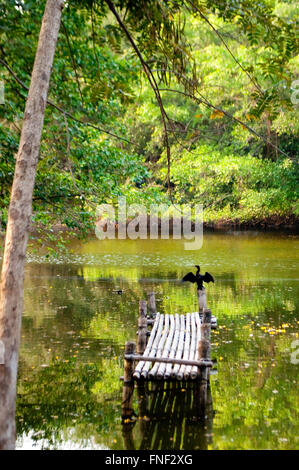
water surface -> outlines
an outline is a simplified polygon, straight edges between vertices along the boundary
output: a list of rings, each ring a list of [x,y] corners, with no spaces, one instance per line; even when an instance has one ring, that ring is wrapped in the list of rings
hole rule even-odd
[[[120,449],[145,447],[155,449],[291,449],[298,448],[298,404],[296,384],[298,374],[299,346],[296,313],[299,299],[298,236],[252,232],[233,232],[226,234],[205,234],[203,248],[198,251],[185,251],[181,240],[127,240],[75,242],[72,246],[73,253],[56,259],[30,253],[26,270],[24,312],[22,330],[17,408],[18,448],[66,449],[73,448]],[[161,422],[153,423],[150,416],[139,416],[136,422],[124,426],[121,421],[122,384],[119,379],[123,372],[123,349],[126,341],[135,339],[139,299],[145,298],[148,291],[155,290],[159,312],[180,313],[196,311],[196,291],[193,285],[179,283],[182,276],[192,269],[195,263],[215,276],[215,284],[207,287],[208,305],[218,320],[219,329],[212,334],[212,356],[217,362],[217,374],[211,376],[212,415],[206,423],[190,419],[181,410],[178,419],[185,423],[180,433],[173,422],[172,428],[163,416],[163,403],[160,407]],[[177,407],[183,404],[187,410],[191,395],[185,387],[172,392]],[[163,433],[163,440],[144,440],[144,434],[149,432]],[[134,393],[134,408],[138,415],[138,394]],[[123,290],[122,296],[115,293],[119,289]]]

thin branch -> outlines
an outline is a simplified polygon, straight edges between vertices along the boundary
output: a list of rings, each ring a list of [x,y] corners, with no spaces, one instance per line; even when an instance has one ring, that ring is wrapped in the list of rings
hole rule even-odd
[[[64,116],[64,120],[66,132],[66,141],[67,145],[66,150],[66,154],[69,168],[71,177],[75,188],[80,194],[81,197],[83,197],[83,194],[78,187],[76,183],[72,168],[72,165],[70,157],[70,135],[68,126],[67,117],[65,113]]]
[[[33,201],[41,200],[50,203],[49,199],[53,199],[62,198],[69,199],[74,197],[81,196],[81,194],[56,194],[52,195],[47,195],[47,197],[41,196],[35,196],[33,197]],[[58,207],[57,205],[56,207]]]
[[[70,53],[70,55],[73,67],[75,74],[78,89],[81,99],[81,103],[84,108],[84,102],[81,90],[78,73],[74,56],[71,46],[67,30],[65,25],[63,21],[61,21],[61,24],[63,28],[67,42]]]
[[[21,133],[21,130],[14,121],[11,121],[13,126],[14,126],[19,133]],[[14,110],[10,103],[9,102],[7,103],[8,105],[12,110],[13,112]]]
[[[123,137],[117,135],[110,131],[108,131],[104,129],[89,122],[86,122],[73,116],[73,115],[56,104],[51,100],[49,99],[48,98],[47,103],[48,104],[56,109],[63,114],[67,116],[71,119],[76,122],[95,129],[103,133],[105,133],[119,140],[121,140],[131,144],[135,146],[139,145]],[[0,62],[9,72],[14,78],[19,85],[21,85],[27,92],[29,89],[17,76],[11,68],[4,60],[0,58]]]
[[[96,62],[97,62],[97,68],[99,72],[99,62],[96,49],[96,43],[95,39],[96,35],[95,34],[94,23],[93,6],[93,0],[91,3],[91,20],[92,36],[93,50]]]
[[[223,38],[222,36],[209,20],[194,3],[190,0],[186,0],[186,2],[190,4],[195,11],[197,11],[202,19],[207,22],[207,23],[212,29],[216,34],[223,44],[229,53],[237,64],[248,77],[250,80],[258,90],[260,93],[264,93],[263,92],[261,88],[257,82],[248,72],[242,65],[234,55]]]
[[[288,154],[287,154],[270,141],[258,133],[252,128],[245,123],[240,120],[221,108],[215,106],[206,99],[201,93],[197,91],[201,98],[199,98],[186,92],[179,90],[163,88],[162,90],[160,87],[160,91],[172,92],[179,93],[186,96],[193,100],[199,104],[203,104],[208,107],[222,113],[231,119],[240,124],[244,127],[251,133],[269,145],[282,154],[288,158],[290,158]]]
[[[162,100],[156,80],[148,64],[144,59],[132,36],[120,17],[116,10],[115,6],[113,2],[109,0],[105,0],[109,8],[114,15],[123,30],[136,53],[141,63],[146,75],[153,90],[160,108],[161,115],[164,129],[164,136],[167,154],[167,166],[168,164],[167,173],[168,190],[171,199],[170,171],[170,147],[167,129],[166,120],[167,119],[170,121],[168,116],[164,108]]]

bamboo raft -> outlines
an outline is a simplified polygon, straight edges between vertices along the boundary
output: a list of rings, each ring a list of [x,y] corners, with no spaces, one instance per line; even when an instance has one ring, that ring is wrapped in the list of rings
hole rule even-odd
[[[137,352],[135,342],[127,342],[125,348],[125,368],[124,381],[129,382],[133,380],[168,380],[172,379],[183,380],[194,380],[200,375],[203,368],[208,368],[212,366],[210,358],[210,329],[218,326],[215,317],[211,315],[211,311],[204,307],[198,312],[188,313],[184,315],[173,315],[156,313],[155,298],[154,293],[150,293],[148,302],[149,314],[147,316],[147,305],[146,301],[140,301],[139,310]],[[147,331],[148,326],[152,326],[151,334]],[[201,301],[205,292],[200,290]]]
[[[132,415],[132,398],[134,386],[134,381],[140,384],[146,381],[187,383],[192,381],[199,383],[201,402],[205,403],[207,398],[207,389],[209,380],[210,370],[213,364],[210,357],[210,343],[211,329],[217,328],[217,322],[210,309],[206,308],[206,298],[205,289],[198,291],[199,311],[183,315],[161,314],[156,311],[155,293],[149,293],[148,302],[143,300],[139,302],[138,335],[137,343],[130,341],[125,344],[124,365],[124,380],[122,415],[125,420]],[[148,332],[148,327],[153,328]]]

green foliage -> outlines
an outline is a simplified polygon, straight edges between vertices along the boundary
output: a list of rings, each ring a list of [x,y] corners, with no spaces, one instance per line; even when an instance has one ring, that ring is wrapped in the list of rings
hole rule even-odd
[[[176,201],[193,202],[201,198],[209,221],[221,218],[247,220],[275,215],[286,216],[297,214],[294,186],[297,175],[294,163],[283,160],[269,142],[279,147],[295,162],[298,152],[298,111],[291,101],[291,83],[296,77],[298,65],[298,45],[295,33],[296,6],[293,2],[240,0],[235,2],[219,1],[176,1],[139,0],[135,2],[119,0],[115,5],[154,75],[157,85],[169,91],[160,91],[168,117],[169,139],[172,151],[171,169]],[[170,202],[166,192],[166,160],[164,156],[165,138],[161,121],[161,113],[152,89],[142,74],[142,67],[129,42],[104,1],[76,1],[65,6],[52,73],[49,98],[69,114],[47,106],[33,202],[33,222],[40,232],[58,223],[66,226],[82,236],[92,229],[95,206],[102,202],[116,203],[118,195],[125,195],[129,202]],[[25,86],[29,84],[43,11],[45,2],[0,0],[0,59],[6,62]],[[1,64],[0,77],[5,83],[5,104],[0,106],[0,224],[5,229],[11,184],[27,92]],[[207,185],[194,174],[194,154],[202,172],[211,162],[214,173],[207,171]],[[269,141],[263,142],[235,121],[224,115],[221,109],[248,125]],[[244,177],[246,159],[254,169],[250,178]],[[99,129],[118,135],[127,140],[119,140]],[[184,92],[203,101],[199,102],[188,98]],[[205,100],[216,106],[218,110],[204,104]],[[243,187],[240,181],[245,178],[249,185]],[[211,157],[211,161],[205,161],[205,151]],[[271,161],[261,163],[261,157]]]
[[[63,22],[56,51],[51,79],[50,98],[77,119],[82,120],[82,124],[49,107],[47,108],[33,200],[33,220],[40,229],[59,223],[86,233],[90,230],[95,205],[108,199],[112,202],[116,196],[123,193],[126,185],[134,182],[136,178],[145,178],[147,173],[142,161],[129,146],[107,138],[106,134],[84,125],[86,121],[119,135],[125,135],[126,131],[121,121],[125,108],[134,96],[131,87],[137,78],[136,60],[127,51],[120,55],[111,49],[111,40],[120,41],[120,34],[114,24],[103,24],[105,14],[98,9],[93,13],[84,5],[77,4],[64,8]],[[1,57],[13,68],[15,74],[28,86],[45,2],[23,2],[21,6],[16,8],[16,1],[0,2],[1,19],[0,40]],[[0,162],[1,222],[5,226],[7,209],[14,168],[14,157],[18,147],[20,123],[27,92],[15,82],[6,70],[1,68],[1,78],[5,80],[5,104],[0,107],[1,158]]]
[[[242,155],[221,151],[212,146],[198,145],[191,156],[186,150],[172,163],[172,180],[175,186],[174,194],[177,201],[185,203],[192,201],[203,204],[205,221],[225,220],[246,222],[253,221],[260,221],[274,216],[291,215],[298,212],[297,202],[299,197],[298,188],[298,167],[295,162],[288,159],[281,159],[276,162],[259,159],[250,155]]]

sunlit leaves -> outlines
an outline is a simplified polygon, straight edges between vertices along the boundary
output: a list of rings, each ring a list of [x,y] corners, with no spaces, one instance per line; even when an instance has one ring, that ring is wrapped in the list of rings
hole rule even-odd
[[[224,113],[222,111],[216,110],[210,115],[210,119],[222,119],[224,115]]]

